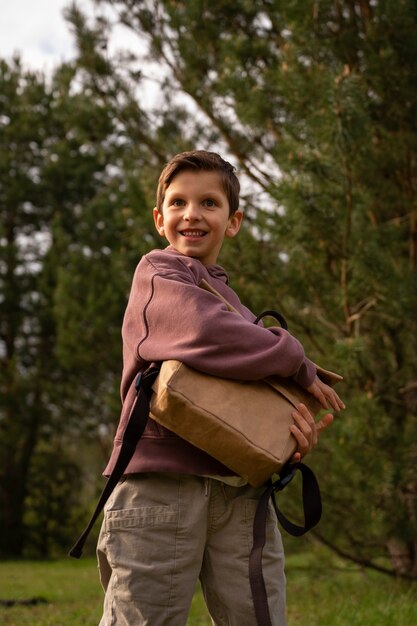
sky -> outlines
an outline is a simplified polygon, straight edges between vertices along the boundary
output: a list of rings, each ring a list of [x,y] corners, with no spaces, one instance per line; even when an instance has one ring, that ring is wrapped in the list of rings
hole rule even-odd
[[[63,8],[68,5],[69,0],[0,0],[0,57],[10,59],[14,53],[19,52],[25,66],[48,72],[61,61],[69,59],[74,56],[74,41],[67,24],[62,15]],[[78,5],[91,7],[91,3],[85,0],[78,0]]]
[[[75,39],[71,33],[69,25],[63,17],[63,11],[73,0],[0,0],[0,58],[10,59],[18,52],[25,68],[42,71],[46,75],[51,74],[53,69],[62,62],[75,57]],[[143,45],[135,34],[122,25],[113,29],[108,48],[110,54],[115,50],[121,48],[144,52]],[[157,83],[161,76],[161,70],[157,65],[148,63],[146,67],[146,74],[149,78],[141,86],[141,98],[151,106],[159,96],[159,90]],[[76,0],[76,4],[89,16],[94,16],[94,0]]]
[[[10,59],[15,53],[19,53],[25,67],[42,71],[48,74],[60,62],[71,59],[75,54],[75,39],[71,33],[69,25],[63,17],[63,10],[71,4],[72,0],[0,0],[0,58]],[[109,52],[120,47],[129,47],[133,50],[142,49],[137,37],[122,25],[113,30],[113,34],[109,43]],[[94,15],[94,0],[76,0],[77,5],[90,16]]]
[[[75,56],[74,38],[71,34],[69,26],[62,14],[64,8],[70,4],[72,0],[0,0],[0,58],[10,59],[16,52],[20,54],[24,67],[41,71],[47,75],[51,73],[52,69],[63,61],[68,60]],[[157,83],[161,76],[162,69],[154,64],[146,64],[146,74],[150,78],[141,85],[141,103],[151,109],[153,105],[160,97],[160,92]],[[143,47],[137,37],[124,27],[116,28],[109,44],[109,54],[114,49],[121,47],[134,50],[139,46],[142,52]],[[77,4],[90,15],[94,14],[93,0],[76,0]],[[244,185],[244,175],[240,180]]]

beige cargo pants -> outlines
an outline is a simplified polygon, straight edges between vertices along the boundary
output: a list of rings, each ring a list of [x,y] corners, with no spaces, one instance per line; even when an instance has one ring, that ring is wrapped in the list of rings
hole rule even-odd
[[[119,483],[107,504],[97,549],[101,581],[105,592],[104,613],[99,626],[185,626],[196,583],[200,579],[207,607],[215,626],[256,626],[248,573],[248,560],[252,545],[253,518],[261,491],[250,486],[232,487],[217,480],[177,474],[149,474],[132,475]],[[285,626],[285,583],[283,546],[272,507],[268,518],[267,539],[263,559],[263,571],[273,626]]]

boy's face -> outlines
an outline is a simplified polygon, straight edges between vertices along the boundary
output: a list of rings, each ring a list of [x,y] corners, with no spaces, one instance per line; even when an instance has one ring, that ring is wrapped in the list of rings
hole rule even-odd
[[[225,237],[234,237],[239,231],[243,214],[239,210],[233,215],[229,216],[229,203],[221,182],[220,176],[217,172],[200,170],[186,170],[181,172],[173,179],[166,191],[161,214],[155,207],[154,212],[155,225],[159,234],[165,237],[174,248],[185,255],[199,259],[205,265],[215,264]]]

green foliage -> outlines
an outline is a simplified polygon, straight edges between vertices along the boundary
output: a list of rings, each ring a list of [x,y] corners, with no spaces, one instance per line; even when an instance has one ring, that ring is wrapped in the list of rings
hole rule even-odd
[[[161,90],[165,98],[177,90],[191,97],[210,128],[218,132],[219,147],[238,162],[241,173],[253,182],[252,192],[245,195],[247,225],[241,239],[226,247],[222,258],[244,300],[255,309],[274,306],[282,310],[312,358],[345,374],[346,382],[341,391],[349,406],[346,416],[340,416],[315,460],[326,493],[327,515],[322,538],[352,557],[376,566],[381,554],[392,554],[392,567],[401,574],[416,576],[416,484],[412,474],[416,461],[417,413],[415,351],[417,295],[417,202],[417,121],[416,7],[412,0],[365,2],[211,2],[182,3],[170,1],[146,0],[133,8],[130,2],[119,0],[112,2],[124,24],[149,41],[148,57],[162,65],[168,76]],[[202,133],[196,145],[205,147],[208,131]],[[401,546],[402,565],[395,554]]]
[[[38,435],[48,411],[41,393],[41,381],[53,367],[51,355],[51,318],[44,306],[48,287],[40,277],[45,247],[49,245],[48,223],[51,211],[42,202],[41,172],[49,139],[47,130],[51,119],[51,99],[45,88],[42,78],[33,73],[23,74],[19,62],[15,61],[10,66],[0,61],[0,116],[2,128],[0,179],[0,296],[2,307],[0,322],[1,349],[0,354],[1,372],[0,387],[0,475],[1,479],[0,500],[0,550],[20,551],[22,544],[22,517],[28,468]]]
[[[52,557],[62,552],[62,546],[70,546],[74,541],[74,528],[81,527],[80,504],[79,490],[76,488],[81,468],[68,457],[65,450],[40,444],[37,449],[32,459],[27,487],[28,494],[25,504],[25,542],[26,546],[25,555],[45,558]]]
[[[245,225],[238,238],[225,246],[221,258],[243,300],[254,310],[275,307],[283,312],[312,359],[345,375],[341,394],[349,405],[312,457],[324,488],[326,516],[320,528],[321,540],[346,557],[377,568],[383,555],[390,554],[393,571],[406,576],[416,577],[417,489],[415,478],[417,414],[415,350],[417,297],[417,73],[416,4],[411,0],[273,2],[204,2],[100,0],[97,7],[111,5],[122,23],[136,33],[149,48],[136,56],[131,50],[110,55],[106,48],[112,25],[103,14],[92,23],[73,5],[66,13],[78,45],[77,61],[57,68],[49,87],[42,77],[23,71],[19,64],[1,64],[0,115],[4,140],[0,148],[2,348],[0,477],[22,476],[15,493],[1,493],[0,511],[14,511],[8,527],[18,527],[23,516],[28,470],[44,433],[52,440],[62,428],[66,445],[82,433],[101,446],[100,426],[110,431],[118,412],[117,388],[120,374],[120,325],[132,272],[140,255],[161,243],[154,234],[151,215],[158,172],[172,154],[193,147],[217,149],[237,163],[244,187]],[[144,95],[149,61],[161,67],[161,96],[147,107]]]
[[[45,554],[67,545],[68,536],[51,527],[46,532],[43,546],[38,525],[52,510],[65,512],[65,508],[53,486],[54,479],[59,483],[62,472],[68,479],[76,472],[74,457],[58,463],[52,452],[55,447],[70,446],[75,437],[89,437],[100,451],[102,429],[114,422],[119,410],[118,392],[121,356],[120,327],[132,272],[138,259],[155,241],[148,215],[152,206],[147,179],[142,184],[141,169],[150,177],[151,167],[148,147],[131,139],[121,140],[121,130],[114,112],[115,103],[87,85],[89,77],[76,65],[61,65],[47,85],[43,76],[25,71],[17,60],[9,65],[2,61],[0,65],[0,117],[2,128],[0,179],[1,210],[0,231],[0,297],[2,304],[0,324],[1,395],[0,416],[0,554],[20,555],[27,547],[29,552]],[[37,480],[44,480],[49,470],[48,497],[40,498]],[[88,467],[78,467],[78,472],[88,475]]]
[[[361,569],[349,567],[332,557],[325,551],[313,545],[307,550],[292,554],[292,546],[287,547],[288,614],[287,618],[289,626],[332,624],[336,626],[361,626],[366,623],[372,626],[408,626],[417,620],[416,586],[408,583],[394,582],[375,573],[368,573]],[[0,565],[0,599],[42,597],[47,600],[47,604],[30,607],[0,608],[0,621],[6,626],[80,626],[94,626],[100,619],[103,595],[98,578],[96,563],[92,558],[79,561],[67,559],[63,561],[37,562],[8,561]],[[208,626],[211,622],[206,610],[200,586],[194,596],[187,624],[191,626]]]

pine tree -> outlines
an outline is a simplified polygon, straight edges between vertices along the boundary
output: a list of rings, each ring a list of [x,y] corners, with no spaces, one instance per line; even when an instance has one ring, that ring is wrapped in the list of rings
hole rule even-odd
[[[339,418],[313,458],[320,468],[326,499],[326,517],[319,530],[321,540],[346,557],[385,571],[412,577],[417,577],[417,487],[415,479],[417,420],[415,349],[417,296],[417,238],[416,215],[417,10],[414,1],[368,0],[247,2],[148,0],[138,3],[101,0],[102,5],[113,5],[121,21],[149,43],[147,59],[162,65],[166,76],[161,95],[167,99],[178,90],[191,99],[205,121],[197,146],[205,148],[210,137],[238,162],[240,170],[253,184],[252,196],[247,197],[247,229],[237,255],[227,248],[225,258],[231,263],[236,285],[251,306],[277,302],[290,321],[290,329],[303,340],[309,354],[320,363],[342,372],[347,380],[342,392],[349,405],[346,415]],[[380,557],[391,556],[391,565],[380,565]]]
[[[34,554],[33,541],[43,552],[56,544],[46,533],[57,534],[51,525],[40,534],[35,530],[45,515],[46,500],[35,499],[29,491],[45,479],[45,459],[51,460],[50,479],[44,483],[45,489],[58,498],[58,491],[53,488],[53,476],[66,477],[77,491],[78,512],[82,504],[84,476],[90,471],[80,464],[86,457],[80,439],[90,441],[96,458],[100,450],[100,432],[111,428],[119,411],[118,391],[121,365],[120,326],[133,268],[141,254],[154,243],[150,229],[151,208],[140,168],[150,159],[148,148],[131,140],[124,142],[116,127],[117,118],[108,102],[96,91],[87,85],[88,77],[76,63],[59,66],[48,83],[42,75],[26,71],[17,60],[10,64],[0,63],[0,119],[2,127],[0,183],[1,205],[1,310],[0,329],[1,348],[0,463],[0,554],[16,556],[28,552]],[[61,504],[49,502],[50,510],[59,508],[65,518]],[[78,468],[78,488],[74,483],[74,468]],[[92,460],[98,478],[101,467]],[[61,541],[67,531],[62,527]],[[151,172],[151,164],[143,168]],[[134,215],[132,207],[140,207]],[[135,145],[135,155],[129,153]]]
[[[50,242],[50,233],[47,227],[51,215],[42,202],[40,174],[46,154],[51,116],[51,99],[41,78],[33,73],[23,73],[18,60],[9,65],[0,62],[1,124],[0,164],[1,248],[1,301],[2,311],[0,324],[1,356],[0,485],[0,543],[1,553],[20,553],[23,543],[23,512],[29,466],[41,428],[49,412],[42,390],[42,381],[48,378],[51,368],[50,316],[45,308],[44,291],[40,286],[43,259]]]

